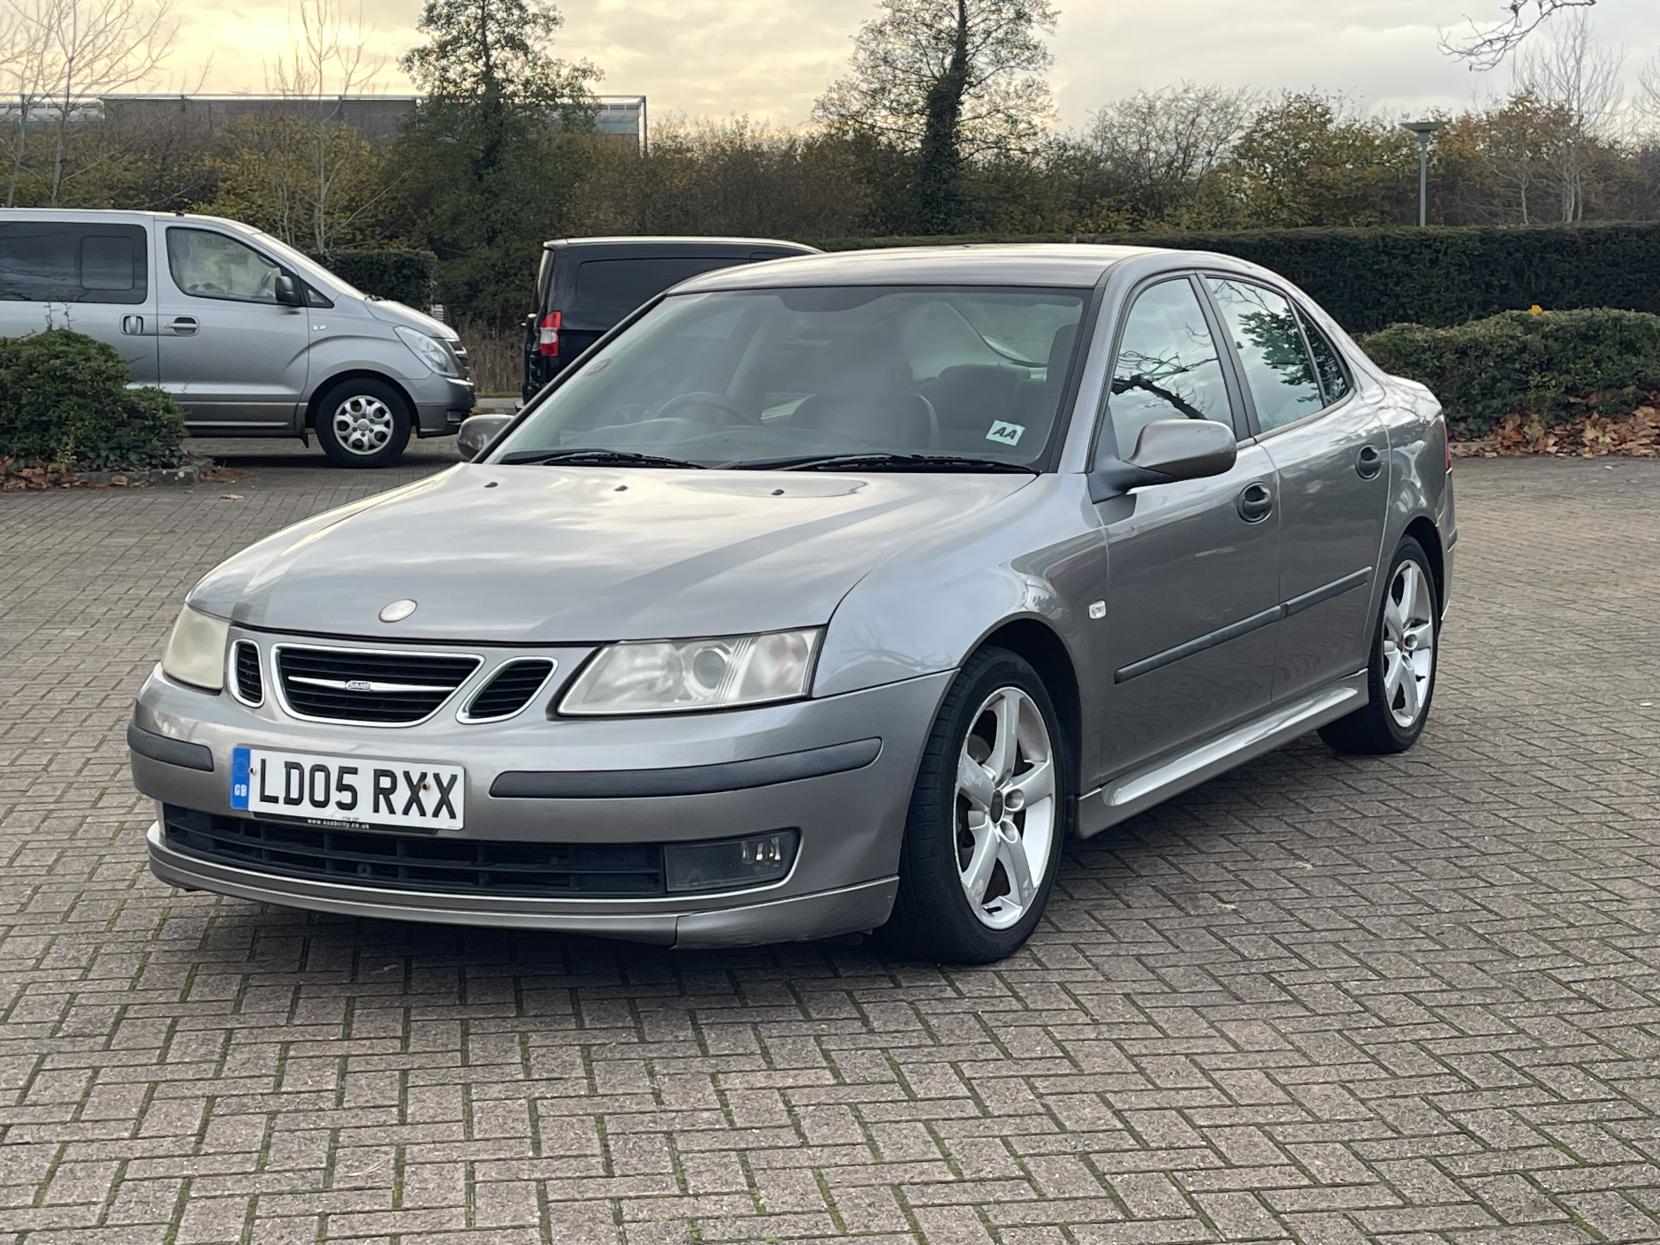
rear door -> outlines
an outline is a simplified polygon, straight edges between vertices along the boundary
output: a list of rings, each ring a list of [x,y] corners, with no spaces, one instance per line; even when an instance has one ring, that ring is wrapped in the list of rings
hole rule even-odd
[[[191,427],[284,433],[294,430],[306,385],[311,311],[277,303],[276,279],[283,271],[280,265],[240,238],[202,225],[163,223],[159,249],[158,300],[160,383],[184,406]]]
[[[135,384],[156,384],[158,374],[155,329],[155,287],[152,279],[149,230],[143,217],[128,220],[24,218],[9,217],[0,223],[0,336],[23,336],[49,327],[70,328],[113,346],[128,364]]]
[[[1209,275],[1204,281],[1237,355],[1247,384],[1254,432],[1279,475],[1279,518],[1282,543],[1278,595],[1284,609],[1274,664],[1274,700],[1282,701],[1360,670],[1365,663],[1372,631],[1371,599],[1385,521],[1388,484],[1387,437],[1379,409],[1356,390],[1351,374],[1328,337],[1281,290],[1233,276]]]

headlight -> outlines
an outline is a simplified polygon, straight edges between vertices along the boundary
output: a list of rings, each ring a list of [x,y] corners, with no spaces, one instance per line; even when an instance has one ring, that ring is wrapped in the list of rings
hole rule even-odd
[[[197,611],[186,605],[182,610],[170,633],[161,663],[165,674],[176,681],[217,692],[223,687],[225,657],[229,624],[225,621]]]
[[[453,353],[443,341],[410,327],[396,326],[395,331],[398,336],[417,358],[437,374],[448,376],[460,376],[459,368]]]
[[[760,635],[659,642],[623,642],[606,647],[591,661],[561,701],[559,712],[569,715],[620,715],[676,712],[734,707],[799,698],[807,693],[815,653],[823,631],[819,629],[772,632]]]

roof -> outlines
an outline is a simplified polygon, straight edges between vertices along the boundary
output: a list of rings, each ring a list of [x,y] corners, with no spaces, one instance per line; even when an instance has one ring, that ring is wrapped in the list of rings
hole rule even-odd
[[[1111,266],[1135,256],[1152,253],[1152,248],[1082,244],[979,244],[897,248],[878,248],[775,259],[764,264],[725,269],[689,279],[675,287],[677,292],[814,285],[913,284],[1005,285],[1091,288]]]
[[[673,247],[680,250],[706,249],[716,251],[735,248],[747,250],[757,248],[789,248],[803,254],[817,254],[817,250],[804,244],[778,239],[717,236],[687,236],[623,235],[621,236],[571,237],[548,240],[544,244],[544,249],[563,248],[577,246],[583,247],[651,250],[660,247]]]

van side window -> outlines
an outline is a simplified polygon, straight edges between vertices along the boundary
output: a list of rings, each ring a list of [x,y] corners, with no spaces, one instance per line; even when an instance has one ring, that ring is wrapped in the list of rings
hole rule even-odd
[[[32,222],[0,223],[0,299],[11,301],[117,304],[127,305],[143,303],[147,297],[147,238],[145,229],[135,225]]]
[[[167,253],[170,272],[179,290],[189,296],[276,304],[276,279],[281,271],[278,265],[239,241],[214,231],[170,226],[167,231]]]

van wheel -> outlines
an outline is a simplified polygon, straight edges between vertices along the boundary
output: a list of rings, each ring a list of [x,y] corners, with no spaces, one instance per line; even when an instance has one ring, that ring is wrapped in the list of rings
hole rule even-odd
[[[970,657],[946,696],[927,743],[909,808],[894,912],[878,935],[893,949],[908,956],[940,962],[974,964],[1000,961],[1020,947],[1039,923],[1054,883],[1063,844],[1075,814],[1067,742],[1047,689],[1032,666],[1014,652],[990,647]]]
[[[351,467],[385,467],[401,459],[411,434],[414,419],[407,400],[390,384],[370,378],[353,378],[333,384],[321,397],[316,408],[315,427],[322,450],[336,463]]]

